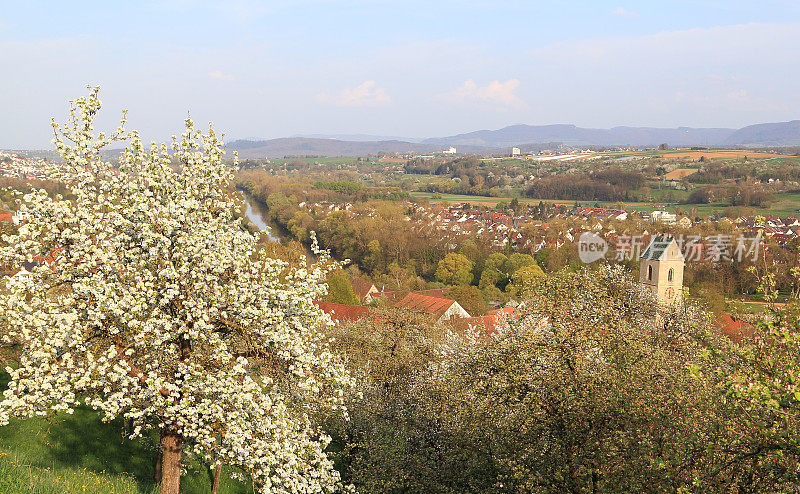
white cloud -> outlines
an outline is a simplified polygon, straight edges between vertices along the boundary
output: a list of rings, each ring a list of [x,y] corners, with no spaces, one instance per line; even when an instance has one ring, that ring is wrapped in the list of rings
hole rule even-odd
[[[497,80],[492,81],[483,86],[479,86],[474,80],[469,79],[456,89],[448,93],[441,95],[443,99],[454,102],[465,103],[476,103],[489,104],[499,108],[526,107],[524,102],[514,94],[519,85],[519,79],[510,79],[504,82]]]
[[[226,74],[219,70],[215,70],[217,71],[213,71],[206,74],[209,78],[225,81],[230,81],[234,80],[234,76],[230,74]]]
[[[629,11],[627,10],[622,7],[617,7],[612,13],[615,15],[622,17],[633,18],[638,16],[639,15],[635,12]]]
[[[376,87],[376,82],[373,80],[368,80],[353,88],[347,88],[335,94],[321,93],[317,95],[316,99],[323,103],[344,107],[364,107],[385,105],[392,101],[385,89]]]

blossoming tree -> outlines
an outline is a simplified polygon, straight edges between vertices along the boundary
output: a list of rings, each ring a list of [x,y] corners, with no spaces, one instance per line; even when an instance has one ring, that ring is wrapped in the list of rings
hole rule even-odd
[[[55,265],[36,268],[30,277],[9,280],[0,294],[0,321],[3,341],[20,349],[19,367],[6,369],[12,378],[0,404],[0,424],[8,424],[11,417],[28,417],[58,411],[70,412],[82,403],[98,411],[105,421],[121,416],[133,423],[133,438],[154,427],[161,433],[161,493],[178,493],[183,454],[196,454],[208,462],[234,465],[263,492],[331,492],[340,486],[338,474],[323,450],[330,439],[312,424],[313,413],[333,409],[346,414],[341,398],[343,388],[351,385],[351,379],[327,348],[318,326],[325,320],[312,301],[324,295],[324,277],[335,265],[324,253],[315,264],[292,266],[258,252],[255,237],[242,228],[236,214],[239,207],[227,188],[233,171],[222,162],[222,143],[211,128],[206,134],[195,129],[189,118],[181,138],[173,138],[171,154],[165,144],[145,149],[137,132],[125,130],[125,116],[116,132],[94,134],[94,121],[100,106],[97,87],[72,103],[68,123],[54,126],[56,147],[67,165],[58,172],[71,191],[70,198],[50,197],[42,190],[22,196],[21,207],[31,218],[0,252],[0,262],[17,265],[38,255],[58,255]],[[102,159],[101,148],[118,142],[127,143],[116,168]]]

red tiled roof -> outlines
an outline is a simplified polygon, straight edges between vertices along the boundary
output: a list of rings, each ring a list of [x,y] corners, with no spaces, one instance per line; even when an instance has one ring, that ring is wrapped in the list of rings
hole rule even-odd
[[[780,243],[785,243],[791,240],[797,236],[793,234],[791,234],[775,233],[772,238],[777,242]]]
[[[362,318],[368,314],[369,308],[361,306],[349,305],[320,301],[313,302],[324,312],[330,316],[332,320],[338,323],[343,323],[352,322]]]
[[[487,315],[497,315],[502,313],[507,315],[515,313],[518,309],[515,307],[509,307],[511,306],[507,307],[496,309],[491,310],[487,312]]]
[[[438,288],[436,289],[419,290],[415,293],[433,297],[444,298],[448,289],[446,288]]]
[[[431,314],[439,318],[456,302],[454,300],[430,296],[412,292],[408,294],[400,301],[395,304],[395,307]]]
[[[5,221],[12,222],[13,220],[12,214],[0,214],[0,221]]]
[[[486,315],[456,320],[456,329],[464,330],[469,327],[478,332],[479,337],[490,337],[497,334],[497,325],[499,321],[499,315],[503,314],[507,319],[518,310],[513,307],[507,307],[488,311]]]
[[[728,314],[719,314],[715,320],[714,323],[717,329],[723,334],[736,343],[739,343],[742,339],[752,337],[755,332],[755,328],[750,324],[741,320],[736,319]]]

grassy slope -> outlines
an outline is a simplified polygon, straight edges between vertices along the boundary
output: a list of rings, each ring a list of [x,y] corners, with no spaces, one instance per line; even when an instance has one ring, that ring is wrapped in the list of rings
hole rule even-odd
[[[72,415],[61,413],[47,420],[39,418],[13,421],[9,426],[0,427],[0,494],[31,493],[46,494],[83,493],[110,494],[146,494],[159,492],[153,482],[156,436],[134,441],[126,439],[121,422],[102,423],[95,411],[80,408]],[[182,479],[182,493],[209,493],[213,479],[207,467],[192,463]],[[252,492],[250,486],[231,479],[225,471],[219,492],[229,494],[241,494]],[[0,389],[6,389],[7,375],[0,375]]]
[[[6,427],[0,428],[0,493],[16,493],[29,492],[46,494],[77,493],[157,493],[159,488],[152,482],[155,453],[155,438],[134,441],[126,439],[120,422],[102,423],[95,411],[78,409],[73,415],[60,414],[47,420],[35,419],[16,421]],[[192,464],[182,479],[182,493],[210,493],[213,478],[209,469],[199,464]],[[250,488],[224,474],[219,492],[231,494],[253,492]]]

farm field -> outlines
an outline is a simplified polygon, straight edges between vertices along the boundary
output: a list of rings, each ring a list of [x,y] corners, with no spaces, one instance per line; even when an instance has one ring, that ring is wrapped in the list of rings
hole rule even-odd
[[[681,180],[699,171],[699,168],[679,168],[665,174],[664,177],[667,180]]]
[[[704,156],[708,159],[740,159],[746,157],[754,159],[779,158],[796,158],[796,156],[744,149],[705,149],[701,150],[671,149],[665,150],[649,149],[638,151],[622,151],[604,152],[600,153],[605,157],[612,158],[631,156],[663,156],[664,158],[697,160]]]
[[[686,152],[682,151],[663,152],[663,155],[668,158],[698,160],[702,157],[709,159],[741,159],[745,157],[752,159],[781,158],[789,157],[788,155],[760,152],[745,150],[715,150],[703,150]]]

